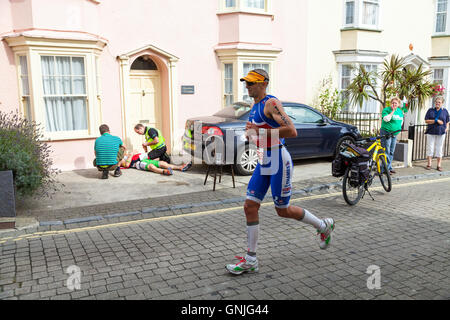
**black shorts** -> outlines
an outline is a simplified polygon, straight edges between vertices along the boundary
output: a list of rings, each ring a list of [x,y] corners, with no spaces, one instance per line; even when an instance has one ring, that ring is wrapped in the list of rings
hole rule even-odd
[[[167,150],[166,146],[163,146],[163,147],[153,150],[148,153],[148,158],[152,160],[159,158],[162,160],[161,157],[165,154]]]

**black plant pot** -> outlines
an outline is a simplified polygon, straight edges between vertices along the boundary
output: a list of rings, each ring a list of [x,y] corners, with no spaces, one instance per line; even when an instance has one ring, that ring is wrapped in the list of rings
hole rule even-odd
[[[11,170],[6,171],[0,171],[0,218],[16,218],[15,192],[13,174]]]

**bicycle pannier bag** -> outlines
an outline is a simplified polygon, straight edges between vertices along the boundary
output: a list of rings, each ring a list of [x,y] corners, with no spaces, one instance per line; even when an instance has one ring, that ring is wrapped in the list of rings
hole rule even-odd
[[[345,164],[345,158],[339,153],[336,157],[332,162],[332,175],[335,177],[340,177],[344,175],[347,167]]]
[[[350,144],[351,150],[352,148],[355,154],[356,151],[356,157],[352,159],[351,169],[350,176],[350,185],[355,187],[364,183],[369,177],[369,166],[368,166],[370,158],[370,153],[366,149]]]

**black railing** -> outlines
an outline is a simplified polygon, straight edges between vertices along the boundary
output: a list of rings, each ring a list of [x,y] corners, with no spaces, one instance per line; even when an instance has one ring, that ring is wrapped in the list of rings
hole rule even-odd
[[[342,122],[350,124],[356,126],[359,130],[363,136],[370,136],[378,134],[381,126],[381,113],[376,113],[354,112],[338,112],[333,118],[333,120]]]
[[[409,131],[408,138],[413,140],[412,161],[423,160],[427,159],[426,150],[426,136],[425,132],[428,125],[415,125],[409,127]],[[450,157],[450,135],[447,134],[444,142],[443,151],[443,157]]]

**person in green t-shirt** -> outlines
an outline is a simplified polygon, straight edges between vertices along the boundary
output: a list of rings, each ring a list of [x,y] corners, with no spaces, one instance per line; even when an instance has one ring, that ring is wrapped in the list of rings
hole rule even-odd
[[[382,123],[380,131],[380,135],[383,135],[397,131],[402,129],[403,119],[404,121],[404,114],[409,111],[406,107],[406,103],[404,107],[401,107],[401,100],[397,97],[391,98],[391,106],[383,109],[382,114]],[[387,138],[389,139],[383,138],[381,140],[382,145],[386,150],[387,164],[391,174],[397,173],[393,170],[392,165],[396,144],[397,137],[398,133],[395,133],[393,137]]]
[[[102,171],[102,179],[108,179],[109,171],[114,171],[114,177],[119,177],[122,173],[118,164],[123,158],[126,148],[119,137],[110,135],[110,131],[109,126],[103,123],[99,128],[101,136],[95,140],[94,149],[96,158],[93,161],[93,166],[98,168],[99,171]]]

